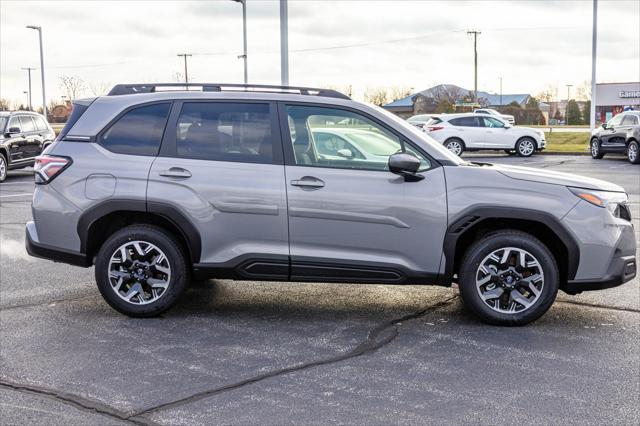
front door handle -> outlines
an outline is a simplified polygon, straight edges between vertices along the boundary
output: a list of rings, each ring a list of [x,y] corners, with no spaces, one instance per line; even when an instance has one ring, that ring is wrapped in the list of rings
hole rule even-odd
[[[172,178],[176,178],[183,179],[190,178],[192,175],[190,171],[179,167],[171,167],[170,169],[161,171],[159,173],[160,176]]]
[[[311,188],[315,188],[318,189],[324,187],[325,183],[321,180],[314,177],[309,176],[305,176],[298,180],[293,180],[290,182],[292,186]]]

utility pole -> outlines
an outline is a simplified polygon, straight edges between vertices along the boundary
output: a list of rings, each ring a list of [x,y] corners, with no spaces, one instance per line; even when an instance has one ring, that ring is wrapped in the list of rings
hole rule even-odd
[[[590,117],[590,130],[595,130],[596,112],[596,62],[597,40],[597,0],[593,0],[593,13],[592,36],[592,64],[591,87]]]
[[[27,91],[23,91],[23,94],[27,95],[27,100],[29,103],[30,105],[30,101],[31,93]],[[29,109],[30,110],[31,110],[30,106]]]
[[[232,0],[242,4],[243,18],[243,55],[239,55],[238,58],[242,58],[244,61],[244,84],[248,84],[248,76],[247,53],[247,37],[246,4],[246,0]]]
[[[42,28],[39,26],[32,26],[30,25],[25,28],[33,29],[37,30],[39,34],[40,59],[41,67],[41,72],[42,94],[42,102],[43,114],[46,120],[47,118],[46,96],[45,89],[45,74],[43,53],[43,49]]]
[[[280,46],[281,54],[281,85],[285,86],[289,86],[289,71],[288,48],[288,9],[287,0],[280,0],[280,28],[281,48]]]
[[[478,64],[477,57],[477,36],[482,33],[481,32],[476,30],[467,31],[467,34],[473,34],[474,40],[474,102],[478,104],[478,99],[477,95],[478,91],[477,84],[478,79],[477,76],[477,62]]]
[[[502,92],[503,94],[502,85],[502,77],[499,77],[500,85],[500,106],[504,105],[503,104],[502,99]]]
[[[27,70],[28,72],[28,106],[30,111],[33,111],[32,104],[32,94],[31,75],[31,71],[36,69],[35,68],[27,67],[23,67],[22,70]]]
[[[181,53],[176,55],[179,57],[183,57],[184,59],[184,67],[185,79],[185,83],[188,84],[188,72],[187,57],[191,57],[193,55],[191,54],[185,53]]]
[[[566,121],[565,125],[568,125],[568,108],[570,96],[570,88],[574,85],[568,84],[566,84],[567,90],[567,103],[565,111],[565,121]]]

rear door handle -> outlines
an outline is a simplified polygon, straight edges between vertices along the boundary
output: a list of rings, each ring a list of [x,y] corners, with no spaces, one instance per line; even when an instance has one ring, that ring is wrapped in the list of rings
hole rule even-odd
[[[174,178],[178,178],[183,179],[190,178],[192,175],[190,171],[179,167],[171,167],[170,169],[161,171],[159,173],[160,176]]]
[[[298,180],[293,180],[290,182],[292,186],[312,188],[321,188],[325,186],[325,183],[321,180],[314,177],[306,176]]]

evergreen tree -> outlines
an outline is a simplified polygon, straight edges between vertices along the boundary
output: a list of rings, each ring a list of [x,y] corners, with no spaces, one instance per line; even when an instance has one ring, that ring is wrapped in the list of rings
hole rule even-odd
[[[582,124],[582,113],[577,103],[574,99],[570,99],[568,103],[567,108],[567,125],[577,125]]]

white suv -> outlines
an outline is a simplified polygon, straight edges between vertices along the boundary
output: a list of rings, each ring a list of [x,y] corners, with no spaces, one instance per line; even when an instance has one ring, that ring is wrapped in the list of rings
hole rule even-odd
[[[524,127],[514,127],[498,117],[483,116],[475,113],[434,115],[431,119],[423,128],[432,138],[446,146],[449,150],[457,155],[461,155],[465,151],[472,151],[484,149],[493,150],[504,150],[509,153],[514,152],[523,157],[529,157],[535,152],[545,149],[546,143],[544,133],[536,129]]]

